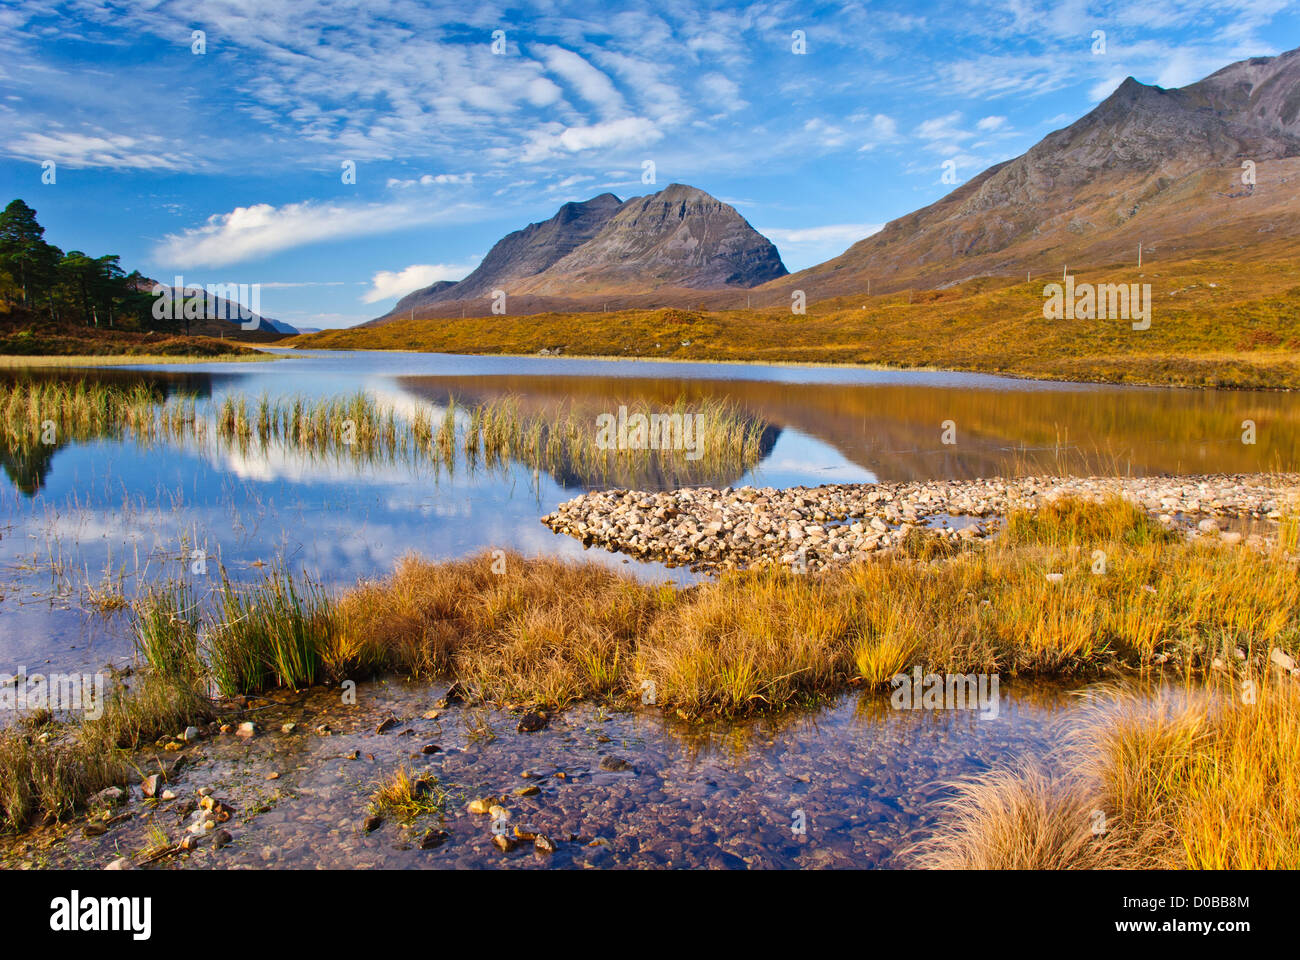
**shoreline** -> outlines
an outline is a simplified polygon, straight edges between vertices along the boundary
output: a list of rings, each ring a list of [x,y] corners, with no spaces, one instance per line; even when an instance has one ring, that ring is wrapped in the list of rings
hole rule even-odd
[[[1102,477],[1035,477],[962,481],[917,481],[782,488],[686,488],[655,493],[618,490],[590,492],[562,503],[540,521],[551,530],[608,550],[699,572],[779,566],[810,570],[845,565],[910,548],[952,549],[984,540],[1012,509],[1031,509],[1064,497],[1081,497],[1096,504],[1118,494],[1158,518],[1162,527],[1195,535],[1220,535],[1218,518],[1243,521],[1278,521],[1285,503],[1300,501],[1300,473],[1261,473],[1122,478]],[[1223,531],[1220,538],[1232,545],[1243,540],[1240,532]]]
[[[246,363],[269,362],[286,358],[267,354],[255,346],[256,355],[242,354],[215,356],[95,354],[81,355],[20,355],[0,354],[0,369],[120,366],[144,365],[148,366],[215,363]]]
[[[293,345],[273,349],[308,352],[343,353],[407,354],[437,356],[499,357],[515,359],[541,359],[554,360],[748,366],[753,367],[780,367],[874,371],[892,373],[970,374],[1024,382],[1077,385],[1083,387],[1115,387],[1235,393],[1246,392],[1285,393],[1296,392],[1297,388],[1288,386],[1254,386],[1250,387],[1212,386],[1142,380],[1130,381],[1110,379],[1080,379],[974,368],[921,365],[904,367],[890,364],[819,361],[690,358],[565,353],[548,354],[501,351],[475,353],[374,347],[328,347],[312,345]]]

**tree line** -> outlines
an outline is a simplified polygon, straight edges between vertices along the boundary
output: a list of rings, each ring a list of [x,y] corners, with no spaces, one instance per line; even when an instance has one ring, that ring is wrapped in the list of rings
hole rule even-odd
[[[0,297],[39,315],[47,314],[52,322],[80,322],[88,326],[129,326],[138,330],[160,326],[152,317],[152,283],[137,271],[124,273],[118,255],[91,256],[77,249],[66,252],[44,240],[44,229],[36,219],[36,212],[21,199],[14,199],[0,214]]]

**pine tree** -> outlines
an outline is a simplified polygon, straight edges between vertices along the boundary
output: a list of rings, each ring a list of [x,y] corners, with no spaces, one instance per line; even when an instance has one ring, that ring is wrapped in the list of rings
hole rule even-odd
[[[0,214],[0,264],[20,281],[24,305],[35,299],[35,290],[29,290],[29,284],[38,279],[44,268],[51,266],[54,258],[50,257],[50,249],[43,239],[44,229],[37,221],[35,211],[20,199],[15,199]]]

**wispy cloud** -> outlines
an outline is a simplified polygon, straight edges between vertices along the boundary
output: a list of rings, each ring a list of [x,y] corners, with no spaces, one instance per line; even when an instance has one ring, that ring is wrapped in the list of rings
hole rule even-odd
[[[441,264],[423,264],[411,265],[400,271],[378,271],[371,279],[371,287],[361,297],[362,302],[371,303],[402,296],[442,280],[461,280],[475,268],[480,257],[469,262],[455,265]]]
[[[118,134],[91,134],[78,132],[59,131],[50,133],[27,132],[8,142],[5,148],[10,155],[39,162],[49,160],[73,168],[99,167],[130,170],[175,171],[191,169],[196,163],[191,155],[174,151],[160,138],[141,138]]]
[[[852,223],[848,224],[834,224],[803,228],[761,228],[759,232],[781,246],[790,246],[811,245],[821,247],[828,245],[850,245],[879,231],[883,224],[874,224]]]
[[[465,206],[440,209],[435,207],[420,208],[405,204],[350,205],[308,202],[278,206],[256,204],[209,217],[204,224],[166,237],[153,251],[155,261],[184,269],[196,266],[219,266],[242,262],[303,245],[389,232],[415,225],[449,220],[468,212]]]

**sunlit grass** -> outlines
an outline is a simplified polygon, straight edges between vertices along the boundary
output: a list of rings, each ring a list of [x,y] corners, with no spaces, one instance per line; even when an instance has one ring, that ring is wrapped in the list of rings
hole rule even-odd
[[[428,773],[417,773],[408,765],[402,765],[377,783],[370,800],[369,808],[372,813],[379,816],[392,817],[402,822],[409,822],[423,815],[441,816],[445,812],[447,795],[435,775]]]
[[[429,351],[450,353],[535,355],[544,347],[562,346],[565,355],[693,361],[858,364],[919,369],[958,369],[1057,379],[1247,389],[1300,387],[1300,342],[1293,323],[1300,306],[1300,280],[1291,242],[1284,242],[1248,261],[1203,258],[1152,263],[1141,269],[1132,264],[1070,265],[1079,282],[1151,283],[1153,303],[1151,328],[1136,332],[1126,320],[1045,321],[1042,316],[1044,276],[985,277],[940,288],[851,295],[811,302],[805,315],[792,316],[786,290],[774,296],[780,302],[760,309],[687,309],[677,306],[597,312],[553,312],[521,316],[397,318],[379,325],[309,334],[284,341],[284,345],[320,349]]]
[[[1300,866],[1300,769],[1294,761],[1300,748],[1300,687],[1291,676],[1260,673],[1201,689],[1176,691],[1150,700],[1129,693],[1101,703],[1097,712],[1071,739],[1058,774],[1047,774],[1039,767],[999,770],[963,783],[938,833],[917,850],[919,863],[946,868],[1078,869],[1082,868],[1295,869]]]

